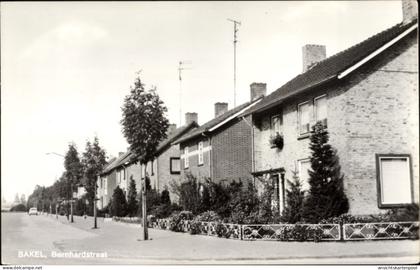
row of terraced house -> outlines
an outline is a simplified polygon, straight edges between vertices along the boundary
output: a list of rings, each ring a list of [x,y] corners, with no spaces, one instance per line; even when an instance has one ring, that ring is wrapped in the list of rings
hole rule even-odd
[[[402,1],[404,21],[326,59],[326,47],[321,45],[305,45],[302,50],[303,57],[303,72],[270,94],[266,94],[266,83],[254,83],[250,84],[250,101],[229,110],[227,103],[220,102],[215,104],[215,118],[199,126],[196,113],[186,113],[186,125],[178,128],[171,126],[166,140],[159,145],[155,160],[147,165],[146,172],[151,179],[152,186],[160,191],[168,187],[171,181],[182,181],[187,173],[191,173],[199,180],[252,182],[258,188],[267,180],[275,184],[275,193],[273,199],[280,210],[284,208],[287,185],[287,179],[292,179],[293,171],[297,172],[304,189],[308,189],[308,171],[310,164],[309,134],[311,125],[321,120],[329,131],[331,145],[336,149],[344,178],[344,188],[350,204],[350,213],[356,215],[377,214],[387,209],[419,201],[419,160],[418,37],[417,8],[416,1]],[[134,179],[138,187],[143,176],[141,165],[134,161],[131,153],[122,153],[108,164],[98,179],[99,208],[105,207],[117,185],[127,192],[129,179]],[[284,145],[281,150],[270,144],[270,137],[278,133],[283,135]]]

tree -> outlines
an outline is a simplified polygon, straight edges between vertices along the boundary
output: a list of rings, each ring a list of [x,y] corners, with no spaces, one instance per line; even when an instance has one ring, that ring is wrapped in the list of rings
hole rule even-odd
[[[122,189],[118,186],[114,189],[114,191],[112,196],[111,207],[111,215],[113,216],[122,217],[126,215],[127,209],[127,202],[124,194]]]
[[[127,211],[130,217],[134,216],[137,212],[138,208],[137,193],[136,189],[136,185],[135,181],[131,175],[128,190]]]
[[[14,204],[19,204],[20,202],[19,194],[17,192],[15,195]]]
[[[72,199],[74,188],[80,184],[83,172],[83,167],[80,161],[79,155],[75,145],[74,143],[70,143],[69,148],[65,156],[64,161],[65,173],[67,181],[67,196],[66,196],[68,200]],[[71,222],[73,222],[73,215],[71,215]]]
[[[20,203],[26,206],[27,203],[25,194],[22,194],[20,198]]]
[[[121,121],[123,129],[123,133],[130,146],[130,150],[140,162],[143,166],[154,159],[158,144],[167,137],[167,131],[169,123],[165,115],[167,109],[157,94],[155,88],[146,91],[144,85],[141,81],[140,76],[135,79],[134,85],[131,89],[130,94],[125,97],[122,109],[123,117]],[[142,187],[143,211],[144,217],[146,214],[146,189]],[[143,218],[143,239],[148,240],[147,229],[147,223],[145,218]],[[146,175],[146,166],[144,166],[144,175]]]
[[[326,218],[338,216],[347,212],[349,208],[349,204],[343,188],[343,176],[341,173],[338,157],[334,148],[328,143],[329,137],[328,132],[322,123],[318,122],[312,128],[310,139],[310,149],[312,153],[311,160],[311,168],[309,171],[309,182],[310,186],[309,193],[304,203],[303,212],[303,219],[307,222],[316,223]]]
[[[286,191],[286,205],[283,211],[281,220],[288,223],[295,223],[301,221],[304,198],[305,193],[302,189],[302,186],[296,171],[293,171],[293,181],[287,181],[289,187]]]
[[[89,203],[88,214],[92,213],[94,204],[95,195],[95,191],[97,183],[97,177],[103,169],[106,164],[106,155],[105,151],[99,145],[99,141],[96,136],[91,144],[88,140],[86,144],[85,151],[82,156],[83,174],[83,185],[86,190],[86,198]]]

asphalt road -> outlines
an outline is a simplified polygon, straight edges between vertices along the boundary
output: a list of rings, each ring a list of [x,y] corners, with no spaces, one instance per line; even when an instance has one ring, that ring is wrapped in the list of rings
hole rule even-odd
[[[242,241],[179,233],[167,231],[150,229],[149,233],[152,240],[148,241],[139,240],[141,226],[109,222],[104,223],[102,218],[98,218],[99,229],[92,229],[93,222],[91,218],[75,217],[75,223],[70,224],[65,217],[59,217],[43,215],[37,216],[29,216],[24,213],[2,213],[1,229],[2,243],[2,264],[165,264],[326,264],[413,264],[419,262],[420,247],[418,241],[409,240],[375,241],[305,243],[295,242]]]

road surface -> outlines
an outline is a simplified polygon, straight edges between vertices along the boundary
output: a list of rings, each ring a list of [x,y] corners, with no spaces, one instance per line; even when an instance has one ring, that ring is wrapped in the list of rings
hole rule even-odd
[[[182,233],[177,233],[161,230],[150,229],[149,234],[152,240],[148,241],[140,241],[140,226],[109,222],[104,222],[102,218],[98,218],[99,229],[92,229],[93,222],[92,218],[75,217],[75,223],[70,224],[65,217],[61,216],[57,219],[53,216],[42,215],[36,216],[29,216],[25,213],[2,213],[1,225],[2,233],[2,264],[141,264],[302,264],[356,264],[360,263],[369,264],[413,264],[419,262],[419,240],[331,242],[314,243],[310,242],[242,241]]]

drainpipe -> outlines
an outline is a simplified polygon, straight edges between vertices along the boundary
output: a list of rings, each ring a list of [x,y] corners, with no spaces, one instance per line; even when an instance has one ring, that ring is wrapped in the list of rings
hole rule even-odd
[[[209,156],[210,154],[209,159],[209,163],[210,177],[212,181],[214,180],[213,177],[213,161],[212,163],[213,156],[212,151],[213,151],[211,143],[211,137],[207,136],[203,131],[202,136],[203,136],[207,138],[209,142],[209,146],[210,148],[209,153],[210,151]]]
[[[251,118],[251,123],[249,123],[246,119],[244,115],[242,118],[245,122],[251,129],[251,171],[254,172],[255,170],[255,160],[254,153],[254,128],[252,124],[251,124],[253,121],[252,113],[250,116]],[[252,176],[253,180],[253,183],[255,187],[255,176]]]

